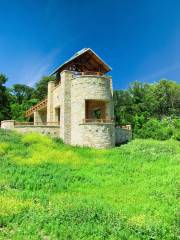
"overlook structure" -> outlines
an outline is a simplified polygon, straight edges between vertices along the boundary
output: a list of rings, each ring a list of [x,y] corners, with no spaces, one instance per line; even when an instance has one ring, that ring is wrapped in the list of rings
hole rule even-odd
[[[26,117],[33,119],[33,122],[19,123],[12,120],[1,121],[1,127],[7,129],[13,129],[17,131],[25,133],[34,131],[53,136],[59,137],[67,144],[100,148],[107,148],[114,147],[116,143],[121,143],[131,139],[131,129],[115,128],[114,121],[113,91],[112,86],[112,78],[106,75],[111,69],[94,51],[89,48],[85,48],[78,52],[71,58],[59,67],[50,75],[56,75],[56,80],[48,82],[48,89],[47,98],[35,105],[26,112]]]
[[[84,49],[78,52],[66,62],[55,70],[51,75],[56,75],[56,81],[50,81],[48,84],[48,90],[47,99],[46,99],[27,111],[26,116],[34,118],[34,124],[40,125],[47,122],[48,125],[60,124],[60,136],[64,141],[66,143],[74,145],[100,147],[113,147],[115,144],[114,111],[113,104],[113,99],[112,80],[110,76],[104,75],[112,69],[94,52],[90,48]]]

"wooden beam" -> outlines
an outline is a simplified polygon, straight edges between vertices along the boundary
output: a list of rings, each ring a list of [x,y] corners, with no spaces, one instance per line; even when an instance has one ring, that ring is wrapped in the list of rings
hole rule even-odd
[[[40,110],[45,107],[47,106],[47,99],[45,99],[43,100],[32,107],[26,111],[25,116],[25,117],[29,117],[32,116],[32,115],[35,111]]]

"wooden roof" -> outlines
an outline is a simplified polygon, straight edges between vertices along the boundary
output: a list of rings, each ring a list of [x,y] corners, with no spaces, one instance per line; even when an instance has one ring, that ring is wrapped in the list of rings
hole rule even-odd
[[[63,71],[63,70],[82,71],[80,72],[86,71],[90,71],[106,73],[112,70],[110,66],[101,59],[92,49],[88,48],[84,48],[72,56],[71,58],[61,65],[51,73],[51,75],[59,73]]]

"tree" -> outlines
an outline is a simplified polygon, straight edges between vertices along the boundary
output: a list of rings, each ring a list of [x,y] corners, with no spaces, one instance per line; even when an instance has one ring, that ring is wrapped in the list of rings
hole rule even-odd
[[[25,121],[25,114],[26,110],[30,108],[30,107],[38,102],[38,99],[35,98],[35,90],[32,88],[26,85],[22,84],[14,84],[10,90],[9,88],[10,96],[11,108],[12,118],[15,120],[21,121]]]
[[[133,116],[132,111],[132,98],[129,92],[125,90],[119,90],[115,91],[113,96],[114,100],[115,118],[116,124],[121,125],[131,123],[132,121]]]
[[[22,103],[31,99],[34,98],[35,92],[36,91],[32,88],[26,85],[22,84],[14,84],[10,90],[10,92],[14,98],[15,102],[19,104],[23,104]]]
[[[177,84],[176,82],[168,80],[160,80],[159,83],[158,83],[154,85],[154,97],[156,98],[157,106],[156,104],[156,109],[155,111],[158,117],[161,118],[165,116],[175,115],[179,115],[180,113],[180,84]]]
[[[42,79],[38,82],[36,84],[35,88],[32,88],[26,85],[22,84],[14,84],[9,90],[9,95],[10,105],[11,107],[12,119],[20,121],[24,121],[26,120],[25,115],[25,113],[27,110],[28,109],[39,101],[43,99],[47,96],[48,86],[48,82],[51,81],[55,80],[55,78],[54,76],[50,77],[46,76],[48,77],[42,77]]]
[[[180,116],[180,85],[175,82],[168,80],[161,80],[157,83],[153,84],[149,84],[136,81],[130,84],[129,88],[126,90],[118,90],[114,91],[114,95],[115,113],[116,123],[121,125],[130,123],[135,129],[139,129],[151,118],[156,118],[161,119],[165,117],[169,117]]]
[[[47,97],[48,87],[48,82],[51,81],[55,81],[55,76],[45,76],[41,78],[40,81],[37,82],[35,86],[35,94],[36,98],[39,98],[37,99],[42,100]]]
[[[154,107],[156,104],[153,92],[152,86],[149,84],[136,81],[132,83],[131,83],[129,88],[128,90],[132,97],[132,104],[133,112],[134,116],[135,114],[139,115],[143,114],[145,118],[147,118],[154,114]]]
[[[3,85],[7,82],[8,78],[5,75],[1,74],[0,75],[0,121],[3,120],[10,119],[11,117],[10,104],[9,99],[9,95],[5,85]]]

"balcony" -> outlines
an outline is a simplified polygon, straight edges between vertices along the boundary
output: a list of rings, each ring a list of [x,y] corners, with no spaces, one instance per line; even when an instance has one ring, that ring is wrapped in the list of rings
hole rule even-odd
[[[89,75],[94,76],[101,76],[105,75],[101,72],[87,71],[85,72],[75,72],[73,73],[73,77],[81,76],[85,76]]]
[[[60,122],[19,122],[15,121],[15,127],[22,127],[29,126],[27,127],[31,126],[33,127],[40,126],[60,126]]]
[[[114,124],[114,119],[107,119],[109,118],[103,119],[97,119],[93,118],[95,119],[91,119],[87,118],[89,119],[83,119],[82,123],[83,121],[83,124]]]

